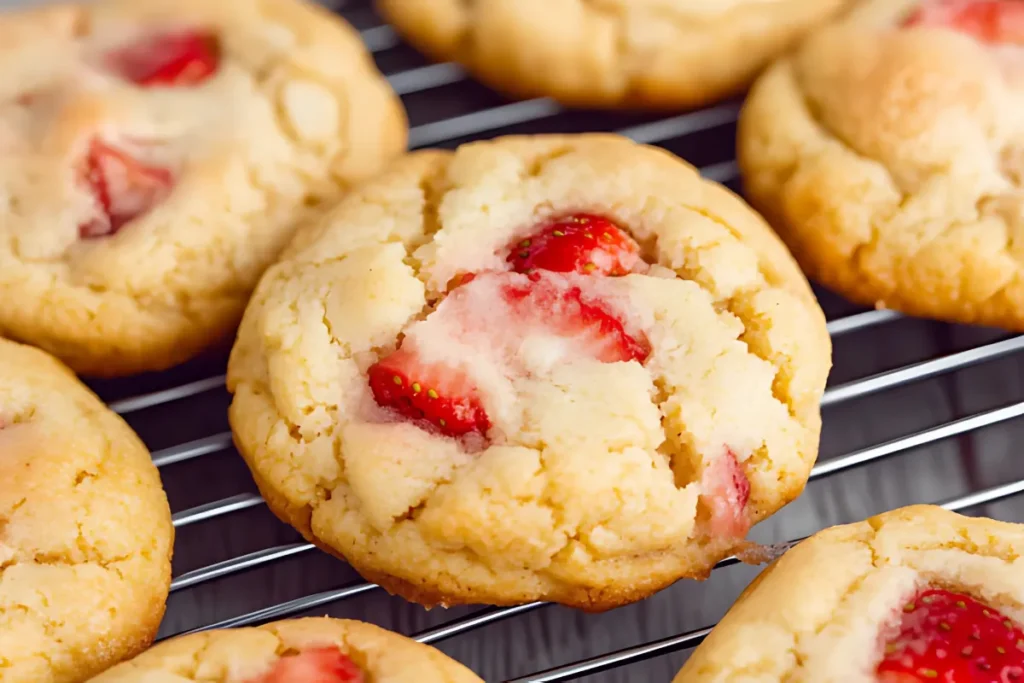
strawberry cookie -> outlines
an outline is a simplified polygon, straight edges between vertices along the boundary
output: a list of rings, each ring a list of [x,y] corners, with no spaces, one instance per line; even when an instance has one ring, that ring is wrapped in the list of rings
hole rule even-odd
[[[844,21],[813,36],[797,52],[773,66],[754,87],[740,118],[739,154],[748,196],[773,224],[809,275],[858,303],[951,321],[1024,330],[1024,109],[1024,2],[1007,0],[872,0],[857,8]]]
[[[458,61],[485,84],[515,97],[551,96],[567,105],[588,107],[669,109],[698,106],[741,92],[764,66],[808,32],[859,0],[474,0],[376,0],[380,11],[410,43],[435,59]]]
[[[148,451],[132,431],[57,360],[33,348],[0,339],[0,681],[7,683],[77,683],[144,649],[152,642],[162,617],[170,583],[173,532],[168,504]]]
[[[812,683],[1007,683],[1024,680],[1024,530],[1024,525],[969,518],[932,506],[914,506],[897,510],[854,524],[827,529],[796,546],[766,569],[747,589],[679,673],[673,683],[805,682]]]
[[[469,603],[511,604],[542,598],[597,611],[637,599],[684,577],[702,577],[759,521],[800,494],[815,458],[820,424],[819,402],[830,363],[830,345],[821,311],[789,253],[744,202],[668,153],[610,135],[509,137],[409,156],[306,227],[263,278],[247,311],[229,364],[230,416],[237,443],[271,509],[317,545],[350,561],[365,577],[402,596],[427,605]]]
[[[144,653],[91,679],[91,683],[137,683],[148,682],[185,683],[191,681],[206,683],[483,683],[470,670],[434,649],[367,623],[326,618],[306,618],[272,623],[259,627],[203,632],[179,637],[163,642]]]
[[[405,121],[402,107],[372,63],[354,30],[325,10],[303,0],[98,0],[80,5],[58,5],[0,15],[0,217],[0,333],[47,349],[82,374],[114,376],[167,368],[228,337],[235,328],[257,278],[291,236],[297,221],[405,148]]]

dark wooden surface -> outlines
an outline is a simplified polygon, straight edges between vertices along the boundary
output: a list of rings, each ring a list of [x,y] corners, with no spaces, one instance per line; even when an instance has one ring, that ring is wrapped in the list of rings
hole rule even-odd
[[[442,642],[438,647],[476,670],[487,682],[497,682],[709,625],[719,618],[757,570],[744,565],[719,570],[705,583],[682,582],[645,601],[601,615],[589,615],[558,607],[549,607]],[[940,502],[976,489],[1024,478],[1024,464],[1015,447],[1024,427],[1018,420],[911,451],[812,483],[803,497],[754,531],[757,541],[777,542],[912,502]],[[825,409],[822,460],[1024,399],[1024,379],[1020,357],[1011,357]],[[344,563],[314,552],[172,594],[162,632],[166,636],[297,597],[361,581]],[[958,328],[925,321],[903,320],[837,339],[833,385],[1006,337],[998,331]],[[260,507],[179,529],[174,565],[177,574],[266,547],[299,540],[296,534]],[[165,467],[162,473],[173,510],[177,511],[255,489],[242,462],[232,450]],[[130,422],[154,450],[226,430],[227,393],[217,390],[196,398],[131,414]],[[426,611],[376,591],[311,611],[316,614],[364,619],[409,635],[475,611],[464,609]],[[501,103],[499,98],[478,85],[464,83],[405,98],[414,126]],[[223,372],[223,355],[214,355],[169,373],[94,385],[110,400]],[[652,117],[573,113],[493,132],[613,130]],[[728,126],[667,145],[699,166],[732,159],[734,129]],[[686,657],[685,651],[580,679],[595,683],[634,681],[668,682]],[[391,73],[426,63],[409,48],[398,48],[376,55],[383,71]],[[970,511],[1012,521],[1024,521],[1024,499],[1014,499]],[[364,3],[350,0],[339,9],[361,29],[378,24]],[[823,293],[822,302],[831,319],[857,311],[836,297]],[[1,6],[19,1],[0,0]]]

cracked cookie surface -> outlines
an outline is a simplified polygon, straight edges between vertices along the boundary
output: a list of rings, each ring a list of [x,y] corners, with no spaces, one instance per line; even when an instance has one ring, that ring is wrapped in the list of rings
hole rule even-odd
[[[173,533],[168,504],[148,451],[131,429],[55,359],[36,349],[0,339],[0,679],[7,683],[76,683],[145,648],[156,635],[169,590]]]
[[[275,622],[258,627],[211,631],[178,637],[162,643],[93,679],[91,683],[126,683],[158,680],[164,683],[294,683],[300,681],[316,681],[320,683],[474,683],[482,683],[470,670],[435,649],[367,623],[327,618],[307,618]]]
[[[1024,525],[965,517],[934,506],[912,506],[876,516],[862,522],[827,529],[796,545],[755,579],[675,678],[674,683],[746,682],[869,683],[884,681],[968,680],[975,681],[1017,680],[1024,672],[1014,667],[1000,673],[998,661],[983,662],[975,676],[946,677],[930,667],[916,672],[918,676],[885,678],[883,660],[892,654],[897,624],[933,599],[928,594],[937,591],[958,596],[957,608],[964,611],[973,600],[1001,615],[998,631],[1011,636],[1024,618],[1024,589],[1020,581],[1024,548]],[[956,667],[970,660],[970,648],[982,648],[987,636],[938,659],[955,660]],[[1005,648],[993,647],[995,657],[1020,657],[1019,637]],[[937,624],[937,632],[956,633],[960,624],[953,620]]]
[[[570,106],[667,109],[698,106],[741,92],[771,59],[855,0],[472,0],[378,0],[378,7],[385,18],[416,47],[435,59],[457,61],[488,86],[517,97],[550,96]]]
[[[754,87],[741,115],[738,150],[747,195],[785,239],[808,275],[858,303],[899,310],[912,315],[1024,330],[1024,72],[1024,17],[1020,3],[979,0],[873,0],[856,9],[845,21],[816,34],[799,50],[770,68]],[[1001,21],[991,14],[998,5]]]
[[[609,135],[514,137],[413,154],[353,193],[320,220],[302,228],[284,255],[264,276],[248,308],[229,364],[230,418],[236,441],[271,509],[320,546],[346,559],[362,574],[391,591],[425,604],[514,603],[542,598],[599,610],[642,597],[683,577],[701,577],[757,522],[800,494],[816,455],[820,421],[819,403],[830,364],[830,345],[822,313],[792,258],[759,217],[739,199],[669,153]]]
[[[109,376],[164,369],[224,340],[234,331],[258,277],[290,238],[297,221],[380,167],[405,148],[406,124],[402,106],[378,72],[355,32],[337,17],[305,0],[151,0],[101,0],[81,5],[60,5],[0,15],[0,182],[0,333],[50,350],[79,373]]]

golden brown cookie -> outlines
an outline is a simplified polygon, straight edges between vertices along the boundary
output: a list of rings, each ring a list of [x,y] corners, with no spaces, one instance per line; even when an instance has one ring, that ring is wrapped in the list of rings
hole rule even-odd
[[[55,359],[33,348],[0,339],[0,681],[7,683],[77,683],[146,648],[156,635],[169,591],[173,532],[168,504],[148,451],[128,426]]]
[[[407,40],[434,59],[458,61],[485,84],[515,97],[550,96],[569,106],[671,109],[702,105],[740,92],[771,59],[788,48],[799,38],[857,0],[473,0],[377,0],[379,10]]]
[[[802,274],[775,235],[741,200],[669,153],[609,135],[508,137],[410,156],[359,189],[316,223],[302,229],[282,259],[267,272],[250,303],[230,362],[231,422],[237,443],[272,510],[318,545],[346,559],[368,579],[419,603],[511,603],[543,599],[599,610],[644,597],[682,577],[702,577],[757,523],[800,494],[816,455],[820,421],[819,404],[830,363],[830,345],[822,314]]]
[[[932,681],[1014,681],[1024,679],[1024,581],[1024,525],[965,517],[933,506],[912,506],[873,517],[866,521],[825,530],[798,544],[764,571],[743,594],[675,678],[673,683],[928,683]]]
[[[797,52],[773,66],[755,85],[742,113],[739,134],[739,153],[747,194],[785,239],[810,277],[859,303],[943,320],[1024,329],[1024,40],[1024,4],[986,0],[872,0],[851,13],[847,21],[817,33]]]
[[[169,640],[93,679],[91,683],[183,683],[192,682],[212,683],[483,683],[470,670],[434,649],[367,623],[326,618],[308,618],[270,623],[260,627],[202,632]]]
[[[102,0],[0,14],[0,241],[0,333],[45,348],[82,374],[121,375],[170,367],[231,335],[259,276],[291,236],[296,221],[361,178],[370,175],[405,148],[406,124],[401,105],[375,67],[355,31],[328,11],[304,0]]]

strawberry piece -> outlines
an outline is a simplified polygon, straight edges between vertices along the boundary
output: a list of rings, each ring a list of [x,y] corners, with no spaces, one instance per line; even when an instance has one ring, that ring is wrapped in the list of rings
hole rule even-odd
[[[473,433],[485,434],[492,425],[477,392],[477,382],[469,373],[473,364],[462,367],[459,360],[425,362],[420,352],[419,339],[428,338],[435,348],[445,348],[447,340],[469,343],[481,352],[478,363],[490,363],[508,377],[528,372],[520,355],[527,341],[533,341],[532,350],[542,348],[545,361],[553,365],[575,358],[591,358],[604,362],[645,361],[651,348],[643,334],[631,335],[619,320],[597,302],[588,300],[579,286],[571,284],[565,276],[538,272],[528,276],[507,272],[466,275],[428,318],[408,329],[401,347],[369,368],[368,382],[377,403],[436,432],[455,437]]]
[[[401,348],[373,365],[368,372],[369,384],[378,404],[392,409],[405,417],[416,421],[425,422],[449,436],[460,436],[472,432],[485,433],[490,426],[489,419],[476,394],[475,387],[459,369],[442,365],[422,363],[415,352]]]
[[[1002,43],[1015,44],[1024,43],[1024,3],[1019,0],[931,0],[922,4],[906,22],[906,26],[938,26],[951,28],[972,36],[983,42],[997,44]]]
[[[701,482],[704,490],[703,500],[710,510],[710,531],[717,536],[740,538],[745,537],[750,527],[750,520],[745,510],[750,494],[750,483],[734,453],[727,449],[725,453],[712,462],[704,471]]]
[[[82,180],[89,188],[102,212],[100,216],[78,227],[81,238],[92,238],[114,234],[127,223],[145,213],[162,200],[169,192],[173,183],[173,176],[167,169],[144,165],[125,152],[94,138],[91,145],[82,170]]]
[[[217,71],[220,59],[217,38],[215,34],[205,31],[189,30],[148,35],[111,53],[107,59],[109,66],[123,78],[143,87],[166,86],[191,86],[200,84]]]
[[[472,281],[475,277],[475,273],[459,273],[448,282],[447,291],[450,292],[455,289]]]
[[[252,680],[248,683],[364,683],[365,679],[363,673],[350,658],[335,647],[324,647],[302,651],[294,655],[288,655],[278,659],[269,672]]]
[[[899,633],[886,643],[884,657],[877,669],[879,683],[915,683],[923,681],[941,681],[947,683],[1004,683],[1024,679],[1024,633],[1018,625],[997,611],[980,603],[969,596],[939,589],[928,588],[918,593],[903,609],[899,624]]]
[[[637,338],[627,333],[622,322],[598,305],[584,301],[582,290],[577,286],[561,287],[560,279],[533,273],[526,282],[520,280],[506,285],[502,291],[511,307],[519,328],[527,327],[518,321],[529,320],[546,331],[569,341],[571,347],[578,356],[592,358],[605,362],[645,361],[650,352],[650,346],[645,338]]]
[[[517,272],[527,273],[537,270],[619,276],[628,274],[639,261],[639,246],[628,234],[606,219],[591,215],[579,214],[545,224],[529,237],[511,246],[507,260]]]

